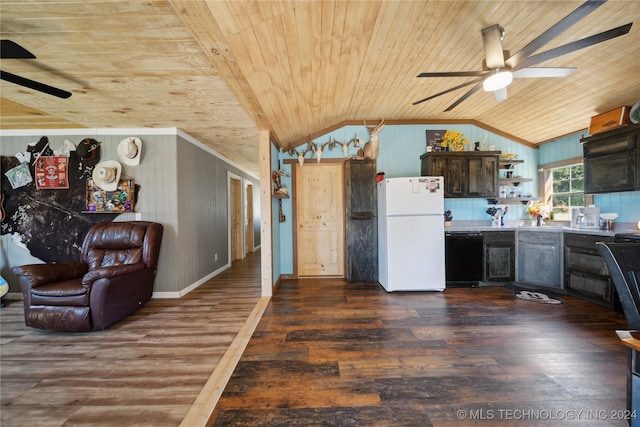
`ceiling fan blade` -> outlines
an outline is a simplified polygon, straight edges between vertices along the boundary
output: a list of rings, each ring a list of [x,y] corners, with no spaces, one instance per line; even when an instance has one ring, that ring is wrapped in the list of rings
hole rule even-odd
[[[503,50],[502,40],[504,29],[497,24],[490,27],[485,28],[481,30],[486,65],[488,69],[504,68],[505,64]]]
[[[441,92],[440,92],[436,94],[412,103],[412,105],[417,105],[428,100],[430,100],[442,95],[446,94],[461,88],[464,87],[468,86],[475,83],[481,82],[484,79],[476,79],[469,81]]]
[[[416,76],[420,78],[425,77],[470,77],[483,76],[487,74],[487,71],[460,71],[456,72],[425,72],[421,73]]]
[[[499,103],[507,99],[507,87],[506,87],[493,91],[493,92],[496,103]]]
[[[4,71],[0,71],[0,79],[32,89],[51,95],[61,98],[65,99],[70,97],[73,93],[67,91],[32,80]]]
[[[523,68],[513,72],[513,78],[534,78],[557,77],[565,77],[569,75],[578,68],[555,68],[552,67],[548,68]]]
[[[630,30],[632,23],[628,23],[628,24],[591,36],[549,50],[536,55],[531,56],[527,58],[518,65],[517,69],[528,67],[579,50],[608,40],[617,37],[627,34]]]
[[[519,51],[506,60],[506,64],[512,69],[519,65],[524,60],[550,41],[592,12],[608,0],[588,0],[568,15],[559,21],[532,41]]]
[[[10,40],[0,40],[0,59],[34,59],[37,57],[18,44]]]
[[[469,97],[474,93],[478,91],[482,86],[482,82],[478,82],[477,84],[461,97],[452,104],[446,109],[444,110],[445,112],[453,110],[453,109]]]

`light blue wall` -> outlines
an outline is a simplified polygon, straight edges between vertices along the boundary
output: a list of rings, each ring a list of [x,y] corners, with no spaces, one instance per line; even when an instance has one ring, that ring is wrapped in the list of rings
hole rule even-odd
[[[635,223],[640,220],[640,191],[635,191],[631,192],[621,192],[605,194],[598,194],[594,195],[594,204],[600,207],[602,213],[618,213],[617,222],[630,222]],[[541,145],[539,151],[539,164],[545,164],[570,158],[578,157],[582,157],[582,146],[579,142],[584,133],[577,133],[572,135]]]
[[[537,194],[537,150],[526,146],[472,125],[387,125],[379,132],[380,140],[377,168],[378,172],[385,172],[386,177],[420,176],[420,156],[426,152],[426,130],[440,130],[449,129],[463,132],[470,142],[465,150],[472,150],[474,141],[484,142],[484,148],[488,150],[491,145],[495,145],[496,150],[517,154],[525,162],[516,166],[515,174],[534,179],[532,182],[522,183],[519,188],[525,193]],[[283,203],[283,210],[288,221],[278,224],[280,248],[280,274],[293,274],[292,206],[291,199],[285,199]],[[489,205],[486,199],[445,199],[445,209],[452,211],[455,220],[486,220],[489,225],[489,215],[485,212]],[[312,141],[318,145],[334,140],[346,142],[356,137],[368,142],[369,136],[366,126],[345,126]],[[514,220],[527,218],[524,204],[511,204],[506,219]],[[335,149],[323,151],[322,158],[345,158],[341,149],[338,145]],[[290,174],[291,164],[284,164],[284,159],[296,159],[287,152],[280,152],[279,157],[283,169]],[[357,154],[357,148],[350,144],[347,158]],[[282,184],[291,190],[291,179],[283,176]],[[315,154],[311,160],[308,153],[305,163],[316,162]],[[304,143],[297,151],[302,151],[307,147]],[[274,212],[278,212],[276,204]],[[273,170],[278,169],[276,164]]]
[[[280,246],[281,238],[281,224],[279,221],[279,199],[272,197],[271,200],[271,210],[272,214],[271,218],[272,238],[272,246],[271,250],[272,256],[272,268],[273,282],[275,283],[282,273],[281,263],[281,259],[283,252]],[[271,145],[271,171],[278,171],[278,151],[272,143]],[[273,187],[272,183],[270,181],[269,185],[272,191]],[[263,183],[264,186],[267,183]]]
[[[538,164],[543,165],[572,158],[578,157],[582,158],[583,154],[580,139],[582,137],[582,133],[576,133],[539,146],[538,160]]]
[[[379,133],[380,138],[379,155],[377,161],[377,170],[385,173],[385,177],[420,176],[420,156],[426,152],[426,130],[441,130],[448,129],[460,131],[472,142],[465,149],[471,150],[475,141],[483,142],[483,149],[488,150],[492,144],[498,150],[515,154],[525,162],[516,166],[515,174],[528,178],[533,178],[532,182],[519,184],[524,193],[538,194],[537,168],[539,164],[545,164],[582,156],[581,133],[570,135],[542,145],[537,149],[526,146],[472,125],[387,125]],[[618,222],[637,222],[640,218],[640,191],[632,192],[614,193],[595,196],[595,204],[601,207],[602,212],[617,212],[620,216]],[[281,274],[293,274],[292,205],[291,199],[284,199],[283,204],[284,213],[287,219],[285,223],[277,223],[279,246],[279,267],[274,265],[274,275],[278,267]],[[455,220],[489,220],[486,210],[489,205],[486,199],[445,199],[445,209],[452,211]],[[345,143],[355,137],[368,141],[369,134],[365,126],[346,126],[312,141],[318,145],[334,140]],[[528,219],[525,204],[510,204],[506,220]],[[344,158],[343,153],[339,146],[323,153],[322,158]],[[283,170],[291,175],[291,164],[284,165],[283,160],[296,158],[285,152],[281,152],[276,155],[281,161]],[[291,190],[291,177],[282,177],[282,184]],[[350,145],[347,157],[355,156],[357,149]],[[306,162],[316,162],[316,158],[309,159],[307,154]],[[300,152],[306,148],[305,144],[297,148]],[[276,203],[274,212],[278,212]]]
[[[293,217],[292,212],[292,199],[283,199],[283,211],[286,217],[285,223],[280,223],[280,237],[281,269],[284,274],[291,274],[293,271],[293,234],[292,221]],[[290,176],[281,176],[281,185],[285,187],[291,192],[292,188],[291,171],[291,165],[282,163],[281,167],[284,172]]]

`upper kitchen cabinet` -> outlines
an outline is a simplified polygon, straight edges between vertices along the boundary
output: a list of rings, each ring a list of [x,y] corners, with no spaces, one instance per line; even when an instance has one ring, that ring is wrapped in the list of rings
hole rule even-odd
[[[499,151],[484,152],[480,151],[466,152],[429,152],[421,156],[421,176],[443,176],[445,188],[444,196],[448,198],[494,198],[498,196]]]
[[[584,192],[588,194],[593,193],[604,193],[640,190],[640,133],[640,124],[623,127],[613,130],[582,138],[584,162]]]

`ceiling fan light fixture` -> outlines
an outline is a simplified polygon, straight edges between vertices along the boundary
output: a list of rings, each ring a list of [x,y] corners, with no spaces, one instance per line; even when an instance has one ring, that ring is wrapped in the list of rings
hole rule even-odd
[[[483,87],[485,91],[489,92],[494,91],[505,88],[511,83],[513,79],[513,75],[510,69],[494,69],[491,73],[483,82]]]

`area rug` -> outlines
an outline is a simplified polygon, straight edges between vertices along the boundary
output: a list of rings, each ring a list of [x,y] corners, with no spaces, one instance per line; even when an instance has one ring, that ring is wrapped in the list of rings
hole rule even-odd
[[[531,301],[544,304],[560,304],[563,302],[555,298],[551,298],[547,295],[541,292],[535,291],[537,292],[523,290],[514,294],[516,298],[525,299],[523,300]]]

